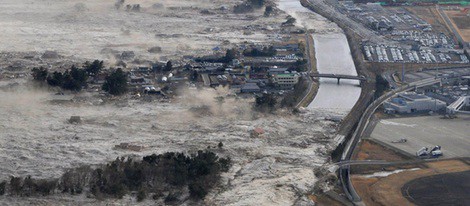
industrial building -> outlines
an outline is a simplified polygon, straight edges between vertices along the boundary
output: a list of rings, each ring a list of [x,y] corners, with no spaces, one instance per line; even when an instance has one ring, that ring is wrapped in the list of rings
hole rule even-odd
[[[414,93],[416,92],[408,92],[406,93],[398,94],[398,96],[390,99],[390,100],[384,103],[384,108],[386,113],[414,113],[418,112],[437,111],[444,109],[446,107],[446,103],[440,100],[429,97],[425,95]]]

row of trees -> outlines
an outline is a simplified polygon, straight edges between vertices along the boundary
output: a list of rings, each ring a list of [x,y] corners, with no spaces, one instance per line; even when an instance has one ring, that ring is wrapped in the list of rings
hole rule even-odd
[[[246,0],[246,1],[240,4],[234,6],[234,13],[245,13],[254,11],[254,9],[260,9],[265,4],[265,0]]]
[[[80,91],[82,88],[87,86],[87,82],[88,76],[85,70],[73,66],[69,69],[64,72],[59,72],[57,71],[51,74],[43,67],[39,68],[34,68],[32,69],[34,79],[41,82],[47,82],[50,86],[59,87],[63,89],[75,91]]]
[[[256,97],[255,100],[255,109],[256,107],[257,111],[266,112],[273,112],[276,108],[277,100],[275,96],[273,94],[269,93],[264,93],[261,95]]]
[[[43,67],[37,68],[32,68],[32,74],[34,79],[39,82],[46,82],[51,86],[60,87],[66,90],[79,91],[83,88],[87,86],[87,79],[96,75],[99,74],[103,67],[103,61],[96,60],[92,62],[85,62],[83,67],[81,68],[74,66],[64,72],[60,72],[56,71],[50,74],[47,69]]]
[[[106,78],[105,82],[102,86],[102,89],[107,92],[113,95],[121,95],[127,93],[128,89],[127,78],[127,74],[120,68],[118,68],[118,69],[114,71],[109,75]]]
[[[69,69],[63,72],[56,71],[51,74],[45,67],[35,68],[32,69],[32,75],[34,79],[39,82],[45,82],[49,85],[55,87],[59,87],[66,90],[77,91],[77,92],[88,86],[87,83],[88,78],[93,77],[101,73],[104,67],[103,61],[96,60],[92,62],[85,62],[83,67],[79,68],[75,66],[73,66]],[[127,74],[123,70],[119,68],[108,75],[105,82],[102,86],[102,89],[107,92],[114,95],[121,95],[126,93],[128,88],[127,79]],[[169,66],[171,69],[171,61]]]
[[[273,46],[269,46],[271,47],[264,47],[261,50],[257,48],[247,49],[244,52],[243,50],[243,54],[244,56],[259,57],[271,57],[276,55],[277,53],[277,52]]]
[[[182,153],[167,152],[163,154],[146,156],[141,160],[137,161],[131,158],[118,158],[114,161],[108,164],[95,169],[86,166],[74,169],[64,173],[60,179],[46,180],[37,180],[30,177],[23,178],[17,177],[11,177],[10,181],[0,183],[0,195],[5,194],[8,188],[9,194],[19,196],[47,195],[59,192],[75,195],[88,191],[97,198],[105,198],[109,197],[120,198],[132,191],[138,192],[137,199],[142,200],[150,193],[154,193],[154,200],[164,196],[163,192],[172,191],[183,191],[184,186],[188,188],[191,197],[197,200],[204,198],[207,193],[213,188],[220,178],[220,173],[228,171],[231,166],[231,162],[230,158],[219,158],[215,153],[208,151],[198,151],[197,153],[189,156]],[[169,201],[177,200],[180,192],[169,192],[164,200]]]

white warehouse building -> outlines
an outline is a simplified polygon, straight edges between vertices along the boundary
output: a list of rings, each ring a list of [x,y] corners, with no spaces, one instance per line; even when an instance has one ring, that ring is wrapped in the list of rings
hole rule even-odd
[[[418,94],[414,92],[409,92],[405,93],[402,93],[395,97],[384,103],[385,113],[413,113],[417,112],[436,111],[442,110],[446,107],[446,103],[440,100],[432,98],[422,94]]]

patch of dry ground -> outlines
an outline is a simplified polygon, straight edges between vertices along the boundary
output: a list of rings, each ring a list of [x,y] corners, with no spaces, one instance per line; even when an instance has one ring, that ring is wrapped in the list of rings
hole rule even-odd
[[[456,28],[460,35],[466,42],[470,42],[470,16],[464,15],[459,11],[445,11],[446,15],[448,15],[453,25],[452,26]]]
[[[425,21],[432,25],[433,30],[439,32],[441,32],[447,35],[447,36],[451,36],[449,31],[445,25],[445,23],[438,13],[438,12],[435,7],[421,6],[415,6],[413,7],[405,7],[405,9],[409,11]]]
[[[422,168],[418,170],[408,170],[381,178],[375,177],[368,178],[363,176],[353,175],[352,180],[354,186],[359,195],[366,204],[367,205],[414,205],[404,197],[403,197],[401,189],[405,183],[417,178],[434,175],[466,171],[470,170],[470,166],[463,161],[459,160],[445,160],[427,163],[426,164],[427,168]]]
[[[383,160],[391,162],[398,161],[403,161],[408,159],[403,155],[399,154],[396,152],[388,148],[369,140],[362,140],[360,144],[353,157],[353,159],[360,160]]]

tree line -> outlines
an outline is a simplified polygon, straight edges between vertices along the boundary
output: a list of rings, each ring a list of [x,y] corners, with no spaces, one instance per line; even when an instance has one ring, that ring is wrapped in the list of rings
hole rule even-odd
[[[256,9],[260,9],[265,4],[265,0],[247,0],[242,3],[234,6],[233,12],[236,13],[243,13],[252,12]]]
[[[268,47],[264,47],[261,49],[256,48],[248,49],[244,50],[243,53],[244,56],[257,57],[271,57],[276,55],[277,53],[276,49],[272,46]]]
[[[36,67],[32,69],[32,75],[35,81],[40,82],[44,82],[53,87],[59,87],[63,89],[77,92],[81,91],[83,88],[87,88],[88,84],[87,81],[90,77],[94,77],[102,72],[104,65],[103,61],[96,60],[92,62],[85,62],[83,66],[79,68],[74,65],[69,69],[63,72],[55,71],[50,73],[47,68],[41,67],[38,68]],[[102,89],[107,92],[114,95],[121,95],[127,93],[127,74],[120,68],[107,75],[105,82],[102,86]]]
[[[86,192],[99,199],[106,198],[121,198],[125,195],[131,192],[137,192],[137,200],[140,201],[146,198],[149,194],[153,194],[153,199],[164,198],[166,203],[179,200],[181,193],[185,187],[188,189],[190,197],[195,200],[199,200],[203,199],[219,180],[221,172],[227,172],[231,166],[231,158],[220,158],[214,153],[210,151],[198,151],[196,154],[188,155],[181,153],[169,152],[162,154],[154,154],[144,157],[140,160],[135,160],[131,158],[118,158],[112,162],[94,169],[88,166],[84,166],[67,171],[58,179],[47,180],[35,179],[29,176],[25,178],[17,177],[11,177],[9,181],[0,182],[0,195],[8,194],[14,196],[24,196],[47,195],[59,193],[67,193],[72,195],[81,194]]]

